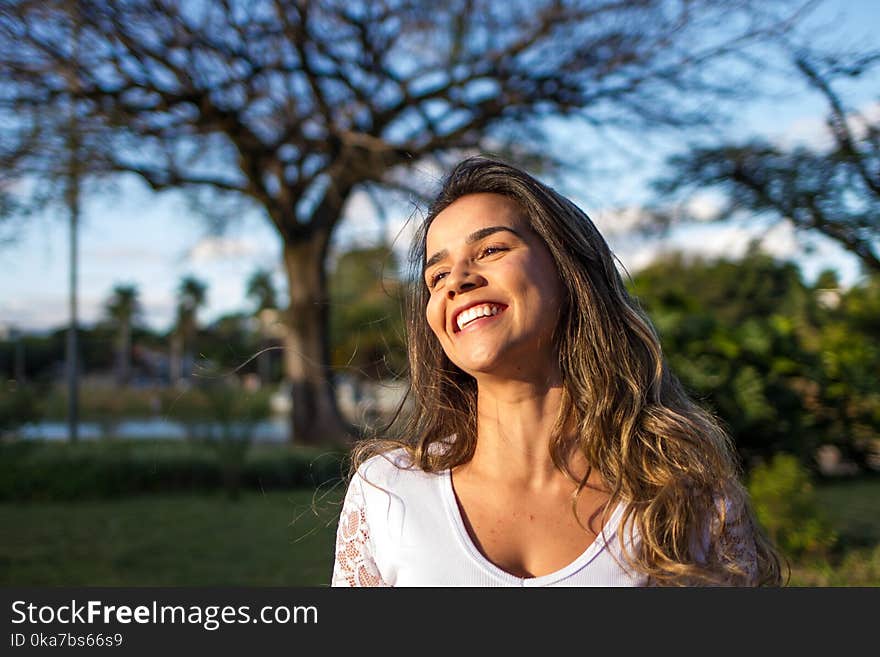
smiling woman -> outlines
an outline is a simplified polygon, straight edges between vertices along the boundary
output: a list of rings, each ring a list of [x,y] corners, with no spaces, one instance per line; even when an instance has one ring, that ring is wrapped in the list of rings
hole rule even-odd
[[[400,437],[364,441],[353,451],[351,475],[338,529],[332,585],[457,586],[777,585],[781,582],[780,561],[772,545],[758,529],[726,435],[712,417],[688,398],[665,363],[654,328],[626,291],[609,248],[588,217],[570,201],[517,168],[495,160],[474,157],[459,164],[448,177],[413,242],[412,263],[422,275],[412,289],[407,323],[412,412],[396,422]]]

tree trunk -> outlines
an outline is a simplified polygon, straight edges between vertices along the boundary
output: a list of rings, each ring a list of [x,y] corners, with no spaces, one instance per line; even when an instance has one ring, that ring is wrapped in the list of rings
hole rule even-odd
[[[288,280],[290,303],[285,315],[284,357],[285,374],[291,385],[291,407],[290,440],[299,444],[328,445],[347,445],[353,439],[353,432],[340,415],[333,390],[330,383],[329,352],[327,334],[329,301],[324,270],[324,263],[330,232],[324,231],[306,241],[284,245],[284,262]]]

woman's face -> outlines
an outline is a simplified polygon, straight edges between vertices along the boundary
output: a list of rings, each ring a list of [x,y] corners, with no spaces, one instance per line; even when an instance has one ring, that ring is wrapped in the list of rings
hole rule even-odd
[[[558,373],[558,358],[553,341],[554,330],[558,322],[563,290],[552,256],[544,243],[532,229],[515,201],[499,194],[481,193],[461,197],[437,215],[427,233],[424,279],[430,293],[426,313],[428,323],[450,360],[464,371],[478,378],[481,374],[520,380],[544,381]]]

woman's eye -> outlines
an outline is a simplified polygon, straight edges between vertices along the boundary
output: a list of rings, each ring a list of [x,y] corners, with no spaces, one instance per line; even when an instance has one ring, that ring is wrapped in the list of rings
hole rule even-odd
[[[507,250],[506,247],[500,246],[487,246],[482,249],[479,253],[479,257],[483,257],[491,255]]]
[[[430,277],[429,282],[429,287],[432,288],[436,286],[439,281],[443,279],[449,272],[441,271],[435,273]]]

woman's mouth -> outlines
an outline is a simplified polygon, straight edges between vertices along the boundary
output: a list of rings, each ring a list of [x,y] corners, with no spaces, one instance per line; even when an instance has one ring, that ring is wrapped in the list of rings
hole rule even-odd
[[[485,303],[470,307],[459,313],[455,319],[456,332],[460,331],[481,319],[487,317],[493,317],[505,310],[506,306],[494,303]]]

